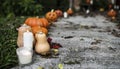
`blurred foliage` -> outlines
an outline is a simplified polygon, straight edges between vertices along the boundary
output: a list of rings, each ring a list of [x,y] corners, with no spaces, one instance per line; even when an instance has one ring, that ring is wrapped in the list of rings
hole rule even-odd
[[[108,7],[109,3],[108,0],[93,0],[93,7],[92,5],[93,9],[98,10],[101,8],[108,9]],[[86,3],[86,0],[81,0],[82,4],[80,5],[90,5]]]
[[[1,0],[0,5],[1,9],[0,7],[0,16],[9,16],[7,17],[14,16],[22,16],[20,15],[25,16],[38,16],[44,13],[44,14],[52,9],[61,9],[62,11],[66,11],[69,7],[69,0],[61,0],[63,1],[59,0]],[[101,7],[106,9],[108,6],[108,2],[109,4],[108,0],[104,1],[106,0],[92,0],[94,1],[93,4],[94,8],[97,9],[101,8]],[[80,0],[83,2],[80,4],[84,5],[86,2],[86,0]]]
[[[68,3],[69,0],[61,0],[63,1],[59,0],[48,0],[50,1],[46,0],[1,0],[0,5],[1,9],[0,7],[0,16],[9,16],[7,17],[16,16],[38,16],[44,14],[52,9],[58,9],[67,10],[69,5],[69,1]]]
[[[40,15],[40,14],[42,10],[42,5],[35,2],[37,1],[33,0],[1,0],[0,5],[1,9],[0,7],[0,16],[15,16],[26,15],[24,16],[33,15]]]
[[[93,0],[94,2],[94,4],[93,5],[96,10],[100,9],[101,8],[108,9],[109,2],[107,1],[109,0],[104,1],[106,0]]]
[[[41,4],[43,7],[43,12],[45,13],[51,10],[52,9],[59,9],[63,11],[66,11],[69,7],[69,0],[37,0],[37,2]]]
[[[16,28],[17,28],[24,22],[25,18],[21,17],[15,17],[11,18],[0,18],[0,34],[1,32],[0,37],[0,41],[1,39],[0,44],[0,69],[10,69],[10,68],[15,66],[18,65],[18,59],[16,54],[17,42],[16,43],[17,39],[17,32]]]

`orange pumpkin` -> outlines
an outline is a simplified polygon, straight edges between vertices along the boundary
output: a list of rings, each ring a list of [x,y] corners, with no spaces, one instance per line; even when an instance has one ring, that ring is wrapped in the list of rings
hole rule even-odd
[[[53,11],[55,10],[51,10],[51,12],[46,13],[45,18],[46,16],[46,18],[49,22],[53,22],[57,20],[57,14]]]
[[[40,26],[41,24],[39,20],[39,18],[34,17],[30,17],[25,20],[25,24],[27,24],[27,25],[32,27],[35,26]]]
[[[43,24],[39,24],[43,27],[48,28],[49,27],[49,23],[47,19],[45,18],[40,18],[38,19],[42,22],[39,22]]]
[[[117,13],[116,12],[115,10],[111,9],[112,10],[108,11],[107,15],[108,13],[108,16],[113,17],[115,17]]]
[[[72,15],[73,13],[73,11],[70,7],[67,11],[68,16],[69,15]]]
[[[86,3],[89,4],[90,4],[90,1],[92,0],[86,0]]]
[[[41,28],[43,33],[45,33],[47,35],[48,34],[48,30],[46,28],[42,27]]]
[[[48,32],[48,31],[45,27],[35,26],[31,28],[33,29],[32,30],[33,34],[35,34],[39,32],[42,32],[46,34],[47,36]]]
[[[56,13],[58,17],[62,17],[63,14],[61,10],[57,9],[59,10],[55,10]]]

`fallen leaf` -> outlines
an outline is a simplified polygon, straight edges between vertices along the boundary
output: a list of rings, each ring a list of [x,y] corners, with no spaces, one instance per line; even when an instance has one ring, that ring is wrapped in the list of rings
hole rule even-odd
[[[58,64],[59,69],[63,69],[63,64]]]
[[[40,66],[36,69],[44,69],[44,68]]]

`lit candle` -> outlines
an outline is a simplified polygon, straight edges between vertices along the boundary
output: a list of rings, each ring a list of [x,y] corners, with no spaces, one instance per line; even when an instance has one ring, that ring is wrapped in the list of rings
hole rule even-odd
[[[86,11],[86,14],[90,13],[90,10],[88,8]]]
[[[64,18],[67,18],[68,16],[67,12],[64,12]]]
[[[93,0],[91,0],[90,2],[91,6],[93,4]]]
[[[23,33],[27,31],[28,29],[30,32],[31,28],[32,27],[25,25],[27,24],[24,24],[17,29],[18,31],[17,43],[18,47],[23,47]]]
[[[16,51],[18,56],[19,62],[21,64],[28,64],[32,62],[32,59],[33,51],[25,48],[26,47],[20,47],[19,49],[18,47]]]
[[[115,4],[115,0],[111,0],[111,3],[114,4]]]
[[[117,4],[116,9],[119,10],[119,5],[118,6]]]
[[[33,45],[34,37],[32,32],[29,32],[28,29],[26,33],[25,31],[23,34],[23,47],[25,47],[31,50],[32,48],[33,50]]]
[[[114,9],[117,9],[117,7],[118,6],[114,5]]]

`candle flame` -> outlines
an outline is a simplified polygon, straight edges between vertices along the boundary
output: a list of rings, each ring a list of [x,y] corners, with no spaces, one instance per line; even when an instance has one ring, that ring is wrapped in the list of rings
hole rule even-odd
[[[43,34],[43,32],[38,32],[38,34]]]
[[[29,30],[26,31],[29,32]]]

